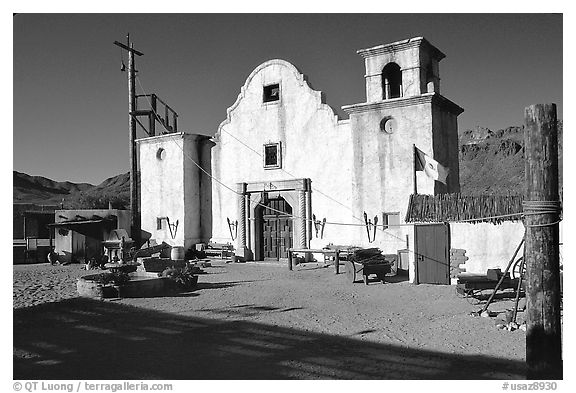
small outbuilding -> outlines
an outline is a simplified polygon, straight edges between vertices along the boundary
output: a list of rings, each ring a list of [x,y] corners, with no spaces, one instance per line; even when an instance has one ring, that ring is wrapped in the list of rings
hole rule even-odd
[[[54,211],[59,208],[59,205],[48,205],[29,203],[13,203],[13,263],[35,263],[46,262],[47,255],[53,245],[54,231],[48,225],[54,223]]]
[[[111,209],[96,209],[92,210],[55,210],[55,223],[50,225],[55,228],[55,250],[61,263],[85,263],[93,257],[98,263],[105,254],[103,242],[109,239],[112,232],[119,229],[130,231],[130,212],[127,210]]]

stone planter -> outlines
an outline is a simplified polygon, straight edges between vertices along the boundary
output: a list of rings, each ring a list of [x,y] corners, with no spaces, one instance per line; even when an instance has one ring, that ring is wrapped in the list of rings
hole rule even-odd
[[[77,290],[80,296],[100,299],[107,298],[153,297],[168,295],[173,293],[173,282],[167,278],[146,276],[133,276],[131,280],[124,284],[120,285],[103,285],[97,282],[98,275],[88,275],[78,279],[77,284]]]
[[[198,276],[194,276],[193,280],[192,281],[189,285],[183,285],[168,278],[166,278],[169,283],[168,286],[169,284],[170,291],[174,294],[180,293],[189,292],[193,290],[197,287],[198,280]]]
[[[114,297],[120,298],[124,297],[124,291],[123,289],[125,285],[113,285],[112,287],[114,290],[116,296]]]
[[[85,276],[77,280],[77,291],[80,296],[94,298],[112,298],[117,297],[117,291],[113,286],[109,285],[104,285],[93,280],[97,279],[97,275],[91,275],[89,276]]]
[[[143,258],[143,262],[144,266],[146,272],[161,273],[166,269],[170,267],[184,267],[187,263],[184,261],[174,261],[168,258]]]
[[[180,292],[188,292],[196,288],[197,286],[198,280],[198,276],[194,276],[191,283],[188,285],[178,285],[178,288]]]

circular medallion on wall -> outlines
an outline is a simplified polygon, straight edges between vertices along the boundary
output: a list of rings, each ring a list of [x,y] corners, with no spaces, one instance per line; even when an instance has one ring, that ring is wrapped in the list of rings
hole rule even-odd
[[[386,117],[381,120],[380,125],[380,130],[386,133],[391,134],[396,131],[397,126],[396,121],[394,118],[390,117]]]

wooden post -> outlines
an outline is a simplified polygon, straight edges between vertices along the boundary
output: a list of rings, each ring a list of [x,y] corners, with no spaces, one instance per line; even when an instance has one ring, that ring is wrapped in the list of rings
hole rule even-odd
[[[310,243],[313,238],[312,231],[312,226],[313,222],[312,217],[313,213],[312,212],[312,198],[311,179],[306,179],[307,186],[306,201],[306,207],[307,229],[307,247],[310,248],[312,243]],[[309,260],[311,259],[306,259]]]
[[[154,93],[151,96],[151,112],[152,110],[149,129],[150,136],[155,136],[155,125],[157,118],[157,97]]]
[[[133,45],[130,41],[129,35],[127,35],[128,56],[129,62],[128,73],[129,115],[129,126],[130,160],[131,164],[130,177],[130,194],[131,224],[131,236],[135,243],[135,247],[140,247],[140,221],[138,183],[138,170],[136,145],[135,141],[136,137],[136,120],[133,114],[136,110],[135,77],[135,71],[134,50]]]
[[[138,175],[137,154],[135,141],[136,137],[136,119],[134,113],[137,110],[135,88],[135,68],[134,55],[142,56],[144,53],[135,50],[128,34],[127,37],[127,44],[125,45],[117,41],[114,44],[127,51],[129,60],[128,75],[129,118],[129,134],[130,152],[129,156],[131,164],[130,177],[130,203],[131,215],[130,222],[132,239],[134,240],[136,247],[140,246],[141,233],[140,224],[139,198],[138,185]]]
[[[339,251],[338,248],[335,252],[335,262],[334,260],[335,266],[335,274],[339,274],[339,266],[340,262],[339,257]]]
[[[417,158],[416,153],[416,147],[414,143],[413,145],[413,178],[414,194],[415,196],[418,192],[417,191],[417,170],[416,162]]]
[[[25,212],[23,212],[23,237],[25,241],[24,250],[24,262],[27,263],[28,249],[27,236],[26,231],[27,233],[26,216]]]
[[[554,213],[555,209],[551,207],[559,200],[558,185],[558,149],[556,104],[538,104],[525,108],[525,166],[526,198],[524,202],[526,237],[524,253],[527,279],[527,316],[526,349],[527,379],[562,379],[563,368],[561,341],[560,305],[559,240],[558,213]],[[549,207],[545,213],[542,206]]]
[[[168,131],[171,131],[169,117],[168,105],[164,105],[165,111],[165,124]]]

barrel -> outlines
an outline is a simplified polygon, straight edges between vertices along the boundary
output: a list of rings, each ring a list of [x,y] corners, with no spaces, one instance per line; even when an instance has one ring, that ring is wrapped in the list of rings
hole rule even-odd
[[[171,260],[184,260],[185,258],[185,250],[183,246],[173,246],[171,250],[171,257],[170,255]]]

